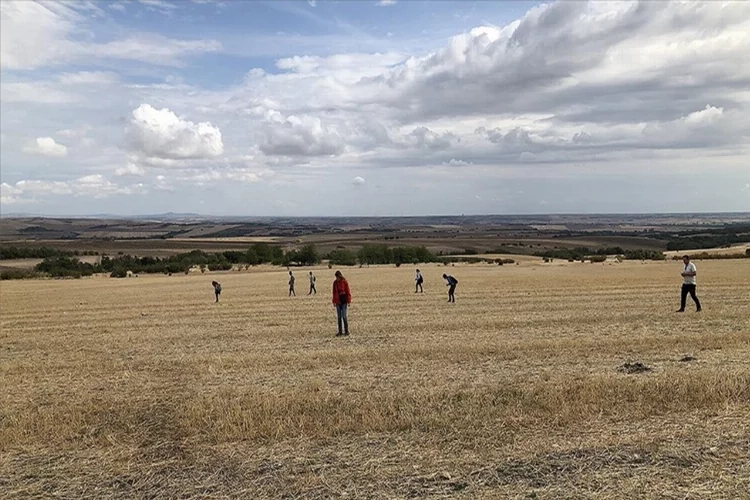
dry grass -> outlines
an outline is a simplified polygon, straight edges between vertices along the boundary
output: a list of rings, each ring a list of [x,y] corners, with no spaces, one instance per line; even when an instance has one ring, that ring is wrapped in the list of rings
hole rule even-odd
[[[0,289],[0,495],[4,498],[57,497],[113,498],[117,497],[180,498],[224,497],[355,498],[463,497],[470,498],[749,498],[750,480],[750,261],[710,261],[700,264],[699,291],[705,312],[674,315],[680,293],[678,263],[564,264],[553,266],[458,266],[448,269],[460,279],[455,306],[445,303],[441,266],[423,266],[427,294],[414,295],[412,267],[346,270],[356,299],[350,314],[353,336],[335,339],[335,315],[329,299],[329,269],[318,269],[320,295],[303,297],[304,272],[298,271],[299,298],[286,298],[286,271],[266,268],[247,273],[61,281],[3,282]],[[627,361],[641,361],[653,370],[629,376],[616,370]],[[211,280],[218,277],[224,289],[221,305],[213,304]]]

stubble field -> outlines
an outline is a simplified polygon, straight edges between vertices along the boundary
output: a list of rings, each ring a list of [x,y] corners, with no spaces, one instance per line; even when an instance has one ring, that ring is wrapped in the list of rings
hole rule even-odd
[[[331,269],[317,269],[319,295],[307,297],[306,270],[296,271],[299,297],[286,297],[286,271],[275,269],[187,276],[9,282],[0,283],[0,498],[133,498],[399,498],[422,497],[513,498],[750,498],[750,260],[697,262],[703,313],[674,314],[679,299],[680,263],[567,264],[504,266],[423,266],[426,294],[414,294],[412,266],[345,269],[355,300],[350,312],[351,338],[336,338],[335,312],[330,302]],[[446,269],[459,279],[456,304],[448,304],[441,275]],[[620,364],[639,361],[653,370],[632,374],[618,372]],[[222,303],[214,304],[210,280],[222,281]]]

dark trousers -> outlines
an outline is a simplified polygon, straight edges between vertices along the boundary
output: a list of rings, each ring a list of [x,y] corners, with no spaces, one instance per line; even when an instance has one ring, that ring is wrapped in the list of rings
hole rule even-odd
[[[215,292],[216,300],[216,302],[220,302],[219,301],[220,292]]]
[[[423,292],[423,288],[422,281],[418,281],[416,282],[415,293],[420,291]]]
[[[680,309],[684,310],[686,306],[686,300],[689,293],[692,299],[695,303],[697,310],[701,310],[701,305],[699,300],[696,294],[696,284],[683,284],[681,291],[681,304]]]
[[[449,302],[455,302],[455,293],[456,285],[451,285],[448,292],[449,298]]]
[[[317,293],[315,285],[315,284],[310,283],[310,290],[308,295],[315,293],[313,294],[316,294]]]
[[[349,334],[347,311],[349,305],[345,303],[344,304],[336,305],[338,324],[338,334]]]
[[[291,285],[289,289],[289,296],[293,296],[292,295],[296,296],[295,290],[293,285]]]

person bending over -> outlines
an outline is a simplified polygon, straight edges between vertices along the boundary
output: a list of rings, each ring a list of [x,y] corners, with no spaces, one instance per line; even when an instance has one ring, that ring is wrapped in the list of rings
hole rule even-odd
[[[221,285],[220,283],[216,281],[212,281],[212,285],[214,289],[216,299],[215,302],[219,303],[219,299],[222,289]]]
[[[457,279],[451,275],[443,274],[443,278],[447,281],[447,286],[449,286],[448,297],[448,302],[452,302],[455,303],[455,290],[458,283]]]

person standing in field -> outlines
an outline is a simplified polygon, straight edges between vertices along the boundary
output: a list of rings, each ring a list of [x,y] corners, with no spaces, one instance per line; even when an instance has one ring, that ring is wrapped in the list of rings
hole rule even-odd
[[[289,283],[288,281],[289,289],[289,296],[296,296],[295,287],[295,278],[292,271],[290,269],[289,274]]]
[[[443,274],[443,278],[447,281],[447,285],[445,285],[450,287],[448,293],[448,302],[452,302],[455,303],[455,290],[458,283],[457,279],[451,275]]]
[[[415,293],[419,292],[423,293],[423,277],[419,269],[416,270],[416,274],[415,283],[416,281],[415,289]]]
[[[696,294],[696,286],[697,282],[696,278],[697,274],[697,270],[695,264],[691,262],[689,255],[684,255],[682,261],[683,259],[684,268],[681,274],[683,278],[683,283],[681,291],[681,306],[676,312],[685,312],[687,296],[689,293],[696,306],[696,312],[700,312],[702,309],[701,304]]]
[[[349,336],[349,329],[347,313],[348,307],[352,300],[352,297],[349,284],[340,271],[336,271],[335,275],[335,279],[333,283],[333,303],[336,308],[338,324],[338,332],[336,336]]]
[[[214,289],[216,299],[215,302],[218,303],[220,294],[221,294],[222,288],[220,283],[216,281],[212,281],[212,285]]]
[[[309,273],[310,286],[310,290],[308,294],[309,295],[313,294],[317,294],[316,287],[316,278],[311,270]]]

